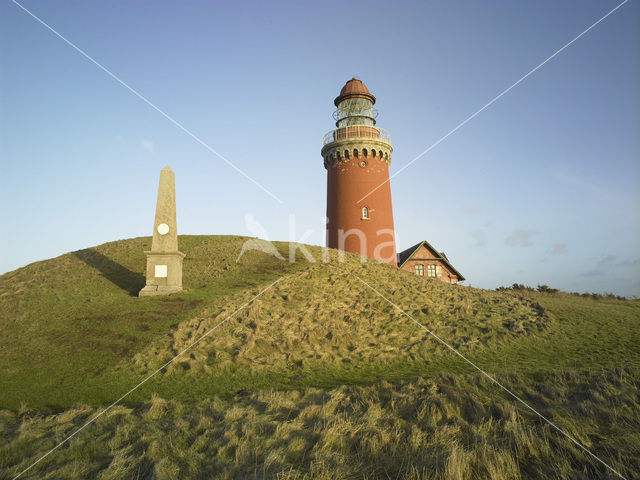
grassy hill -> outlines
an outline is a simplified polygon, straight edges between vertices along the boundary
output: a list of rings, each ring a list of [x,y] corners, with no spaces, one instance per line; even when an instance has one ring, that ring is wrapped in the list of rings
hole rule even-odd
[[[349,254],[343,264],[332,250],[329,262],[286,262],[254,250],[236,260],[247,237],[181,236],[186,293],[164,297],[135,297],[144,284],[145,250],[150,248],[150,237],[113,242],[33,264],[0,277],[0,427],[0,472],[11,478],[87,420],[278,279],[276,284],[102,418],[20,478],[619,478],[515,402],[369,288],[362,279],[561,426],[619,472],[630,478],[640,475],[640,441],[635,437],[640,425],[640,302],[583,298],[561,293],[490,291],[440,283]],[[282,254],[288,257],[288,243],[275,243]],[[316,259],[321,260],[321,248],[308,247]]]

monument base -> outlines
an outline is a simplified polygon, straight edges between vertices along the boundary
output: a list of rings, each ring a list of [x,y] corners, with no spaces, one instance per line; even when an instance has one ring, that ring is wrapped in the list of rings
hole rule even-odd
[[[147,296],[166,295],[183,291],[182,284],[182,266],[184,254],[178,251],[145,251],[147,258],[146,286],[139,292],[138,296]]]
[[[153,285],[147,285],[138,293],[138,297],[147,296],[168,295],[169,294],[181,292],[184,291],[182,287],[165,286]]]

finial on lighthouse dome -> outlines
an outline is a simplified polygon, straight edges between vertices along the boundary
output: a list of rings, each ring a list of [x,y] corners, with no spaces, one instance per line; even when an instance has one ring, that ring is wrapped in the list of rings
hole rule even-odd
[[[337,106],[342,101],[348,98],[358,97],[362,98],[366,98],[370,100],[374,105],[376,100],[374,96],[370,93],[368,89],[363,82],[355,77],[351,78],[353,79],[347,81],[343,88],[341,89],[340,94],[334,101],[334,104]]]

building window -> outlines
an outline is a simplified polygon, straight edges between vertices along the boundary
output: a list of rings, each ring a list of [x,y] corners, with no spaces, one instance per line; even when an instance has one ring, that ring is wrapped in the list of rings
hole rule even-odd
[[[424,276],[424,265],[420,264],[416,264],[414,268],[415,268],[415,273],[420,276]]]
[[[369,219],[369,210],[366,206],[362,208],[362,219]]]
[[[428,265],[427,268],[427,273],[428,277],[436,278],[436,265]]]

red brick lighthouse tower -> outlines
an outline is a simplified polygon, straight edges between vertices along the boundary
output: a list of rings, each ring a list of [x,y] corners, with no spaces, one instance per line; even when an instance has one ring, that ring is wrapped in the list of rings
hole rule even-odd
[[[328,172],[327,183],[327,246],[377,259],[393,265],[397,265],[389,173],[392,149],[388,133],[376,126],[375,98],[360,80],[353,78],[347,82],[334,102],[337,108],[335,115],[337,129],[325,135],[321,153],[324,159],[324,165]]]

